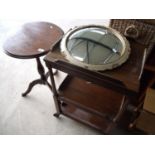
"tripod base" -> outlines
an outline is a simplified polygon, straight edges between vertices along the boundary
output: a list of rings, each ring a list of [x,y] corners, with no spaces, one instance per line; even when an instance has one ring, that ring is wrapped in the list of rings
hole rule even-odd
[[[52,92],[52,87],[49,83],[47,79],[48,79],[49,75],[49,72],[46,73],[46,75],[42,64],[41,63],[40,59],[38,58],[36,58],[37,62],[38,73],[40,74],[41,78],[39,79],[37,79],[31,82],[28,87],[26,91],[23,93],[22,94],[23,97],[25,97],[30,93],[32,89],[35,85],[40,84],[47,85],[50,89]],[[55,76],[57,73],[57,69],[54,73]]]

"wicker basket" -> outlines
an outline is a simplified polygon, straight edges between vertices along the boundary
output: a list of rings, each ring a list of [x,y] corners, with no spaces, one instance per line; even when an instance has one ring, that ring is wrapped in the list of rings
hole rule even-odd
[[[120,32],[127,37],[131,38],[138,42],[139,43],[144,45],[148,45],[152,42],[154,42],[155,32],[155,20],[145,20],[129,19],[112,19],[110,23],[110,27],[114,28],[115,29]]]

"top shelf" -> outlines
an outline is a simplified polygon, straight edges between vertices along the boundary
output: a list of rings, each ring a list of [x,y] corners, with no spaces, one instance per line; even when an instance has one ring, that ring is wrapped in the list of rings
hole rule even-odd
[[[103,85],[103,83],[106,88],[107,87],[111,86],[117,90],[115,91],[119,91],[125,94],[135,95],[139,92],[140,82],[141,77],[144,67],[144,63],[146,55],[145,51],[145,47],[142,46],[138,44],[133,41],[130,41],[131,51],[130,57],[129,58],[126,63],[115,69],[101,72],[97,71],[89,70],[85,68],[79,67],[75,65],[74,65],[67,60],[66,60],[64,56],[60,51],[59,47],[55,47],[52,51],[47,54],[45,58],[45,62],[52,67],[60,70],[67,73],[71,74],[72,76],[76,76],[84,79],[87,80],[93,79],[93,83],[95,80],[96,84]],[[105,86],[105,82],[106,83],[108,84]]]

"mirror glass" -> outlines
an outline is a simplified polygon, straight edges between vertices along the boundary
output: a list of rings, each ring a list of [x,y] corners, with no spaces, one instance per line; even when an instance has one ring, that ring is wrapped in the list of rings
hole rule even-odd
[[[89,64],[96,65],[100,65],[113,62],[113,61],[117,60],[121,56],[122,48],[122,44],[120,40],[113,34],[108,31],[107,29],[95,27],[90,27],[92,28],[87,28],[81,29],[74,33],[70,35],[69,39],[68,37],[67,47],[68,51],[72,57],[78,60],[79,61]]]

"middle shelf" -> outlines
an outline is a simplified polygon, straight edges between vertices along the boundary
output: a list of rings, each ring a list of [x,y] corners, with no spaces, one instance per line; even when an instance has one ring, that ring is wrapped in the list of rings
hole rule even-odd
[[[98,115],[102,117],[108,116],[111,117],[115,116],[118,112],[120,107],[123,96],[119,92],[113,91],[86,81],[75,77],[67,76],[59,88],[58,92],[59,94],[59,100],[69,104],[72,104],[77,107],[87,111]]]

